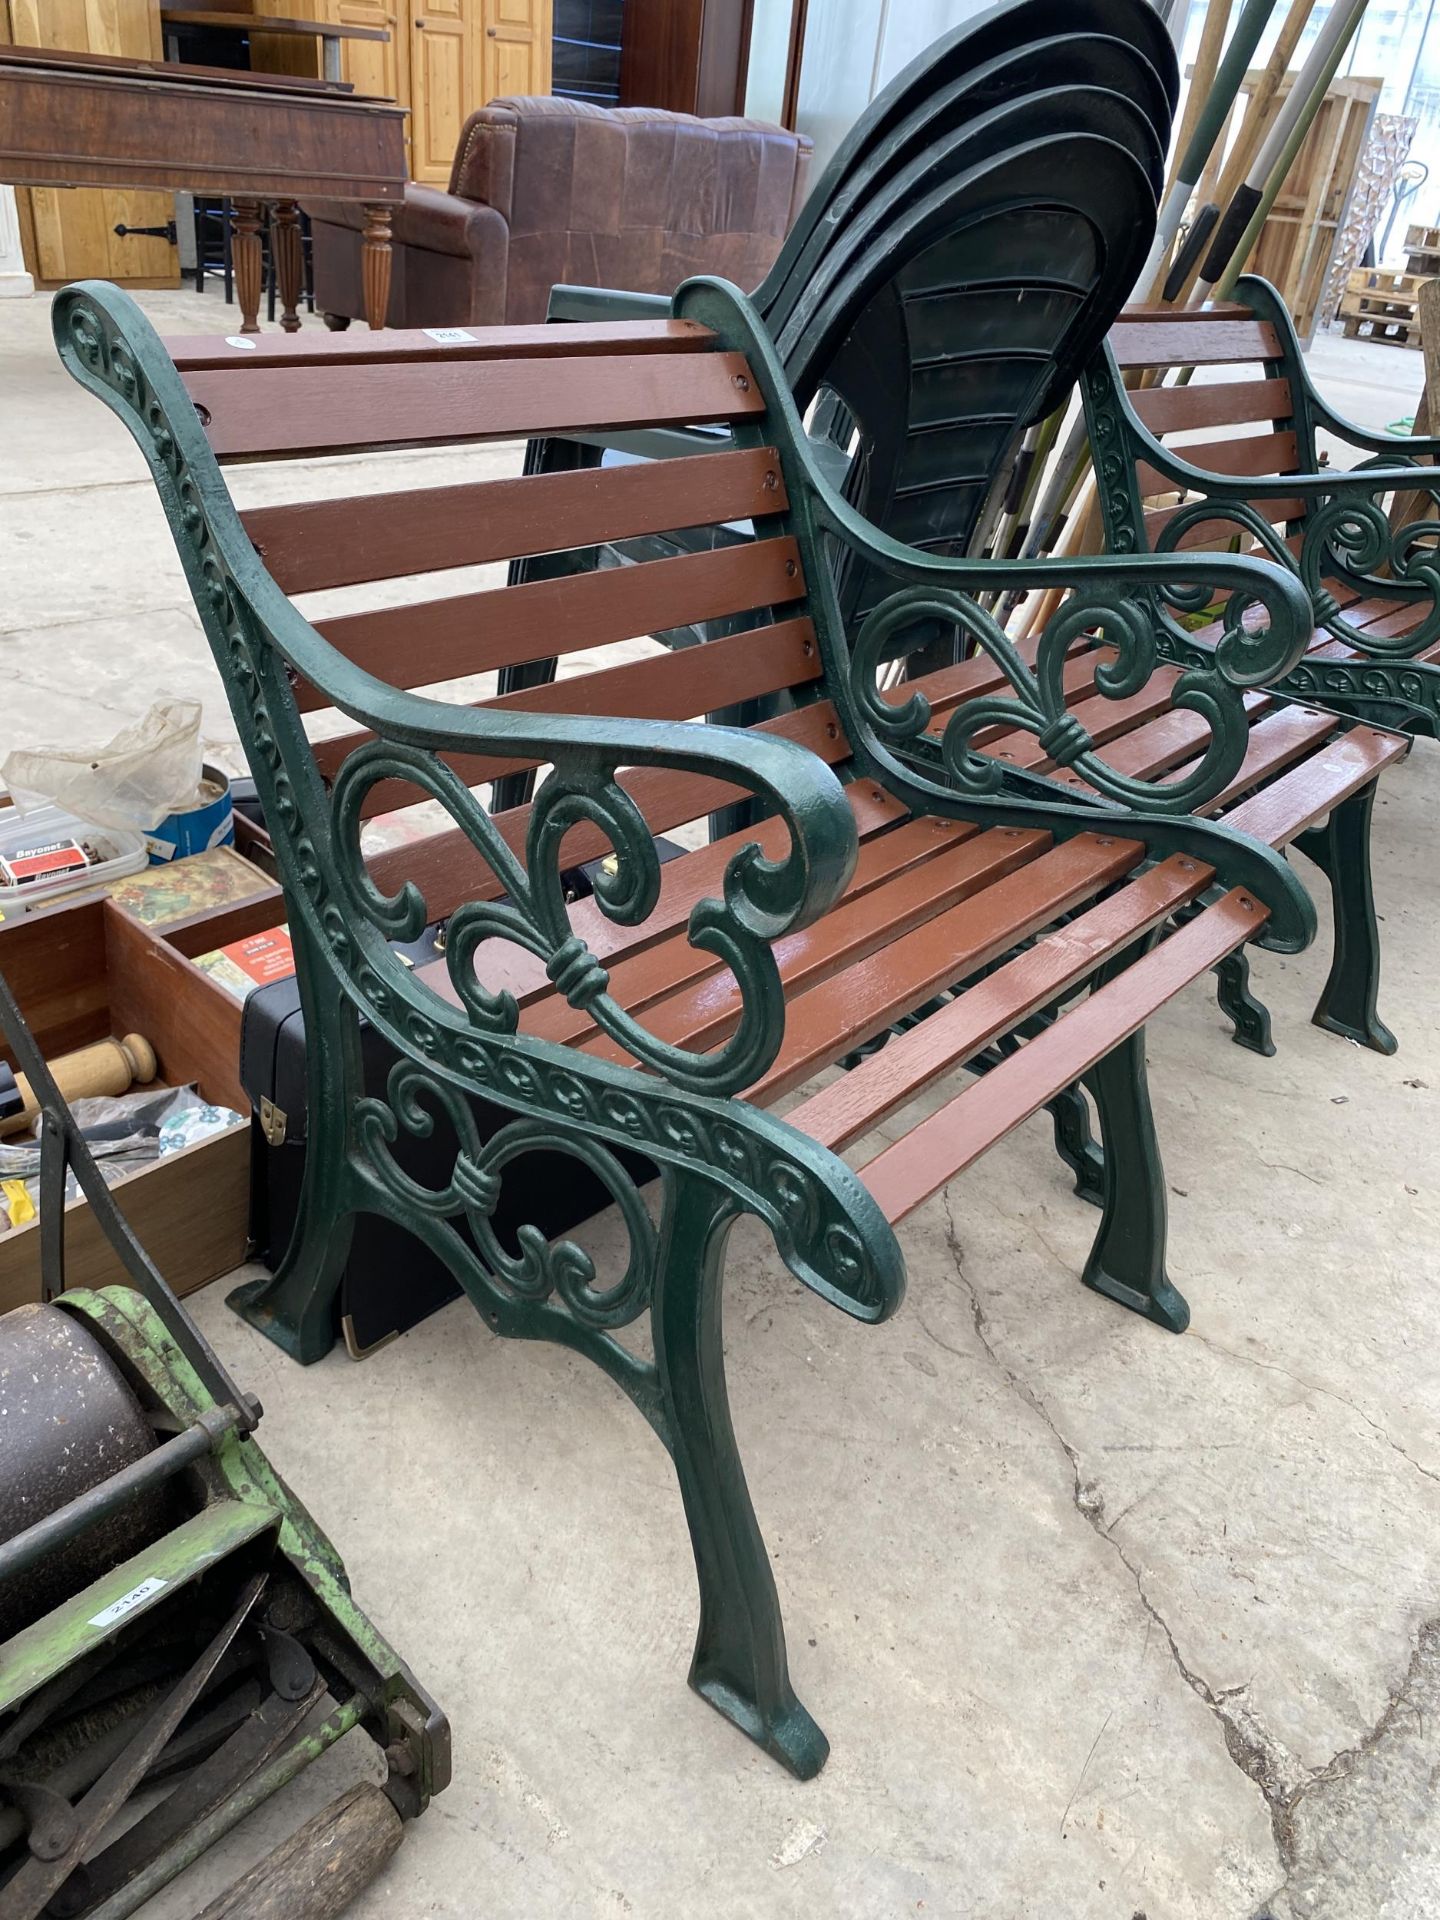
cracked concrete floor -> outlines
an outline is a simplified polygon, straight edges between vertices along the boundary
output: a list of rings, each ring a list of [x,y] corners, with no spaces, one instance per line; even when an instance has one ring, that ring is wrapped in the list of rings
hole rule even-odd
[[[945,1920],[1431,1920],[1440,1913],[1440,1311],[1434,1250],[1440,1225],[1440,1019],[1434,974],[1440,750],[1423,744],[1387,782],[1376,827],[1377,886],[1387,945],[1383,1011],[1403,1043],[1393,1061],[1344,1045],[1307,1024],[1329,949],[1255,963],[1281,1049],[1269,1062],[1230,1046],[1203,987],[1167,1010],[1148,1036],[1172,1208],[1171,1274],[1195,1310],[1190,1332],[1172,1339],[1084,1291],[1077,1279],[1093,1224],[1034,1122],[906,1223],[911,1293],[889,1326],[858,1328],[794,1286],[758,1232],[736,1231],[726,1338],[737,1426],[786,1613],[796,1685],[834,1742],[821,1778],[797,1787],[684,1688],[695,1603],[686,1533],[667,1460],[636,1416],[592,1369],[559,1350],[498,1344],[460,1303],[358,1367],[339,1355],[303,1373],[233,1319],[217,1286],[193,1301],[199,1321],[265,1405],[264,1444],[343,1550],[358,1595],[451,1714],[456,1777],[355,1912],[360,1920],[453,1916],[938,1916]],[[49,361],[42,304],[0,306],[2,747],[26,735],[106,731],[164,690],[217,694],[149,486],[125,435]],[[152,1920],[177,1920],[368,1756],[343,1747],[309,1783],[146,1909]],[[1382,425],[1413,408],[1419,356],[1325,341],[1318,357],[1342,406]],[[144,298],[171,332],[225,325],[188,295]]]

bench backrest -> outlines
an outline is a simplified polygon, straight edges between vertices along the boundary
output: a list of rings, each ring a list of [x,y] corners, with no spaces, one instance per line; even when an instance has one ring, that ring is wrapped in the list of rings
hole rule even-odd
[[[294,704],[309,723],[316,771],[328,785],[369,734],[344,716],[347,665],[388,684],[501,710],[685,721],[750,701],[782,699],[787,710],[766,726],[836,765],[849,753],[834,711],[817,697],[820,655],[779,455],[764,439],[764,405],[741,355],[714,351],[706,329],[671,320],[580,327],[490,329],[438,342],[425,333],[259,338],[250,348],[212,339],[168,344],[221,464],[261,463],[269,504],[243,505],[248,475],[232,475],[244,527],[273,580],[306,612],[334,653],[322,675],[292,682]],[[421,836],[423,794],[399,778],[371,785],[361,805],[366,820],[402,812],[372,835],[371,873],[384,892],[402,872],[420,885],[435,918],[467,899],[496,897],[500,881],[456,831]],[[499,474],[488,444],[535,430],[619,430],[679,423],[724,425],[732,437],[726,449],[671,462],[551,474]],[[756,539],[673,557],[506,586],[508,561],[738,520],[753,521]],[[667,833],[743,795],[708,776],[640,767],[621,777],[653,833]],[[559,653],[563,666],[553,684],[497,695],[498,672]],[[536,766],[534,758],[446,757],[469,787]],[[605,835],[581,822],[565,844],[569,865],[609,851]],[[648,637],[680,626],[709,630],[705,643],[671,654]],[[349,611],[337,595],[385,582],[384,606]],[[497,816],[507,842],[523,847],[529,807]],[[344,456],[359,449],[370,456],[356,486]],[[441,484],[412,484],[438,463]]]
[[[1304,412],[1304,398],[1290,377],[1291,345],[1287,328],[1247,304],[1227,301],[1196,310],[1160,307],[1127,309],[1110,333],[1103,352],[1104,380],[1127,387],[1129,405],[1142,427],[1181,459],[1211,474],[1236,476],[1234,495],[1285,536],[1286,526],[1304,519],[1307,503],[1296,497],[1261,497],[1246,493],[1244,478],[1316,471],[1314,436]],[[1187,549],[1232,545],[1238,534],[1233,520],[1194,521],[1172,479],[1141,458],[1136,467],[1137,498],[1127,515],[1139,546],[1154,550],[1177,515],[1186,514],[1186,525],[1165,544]],[[1240,537],[1245,551],[1260,551],[1258,542]]]

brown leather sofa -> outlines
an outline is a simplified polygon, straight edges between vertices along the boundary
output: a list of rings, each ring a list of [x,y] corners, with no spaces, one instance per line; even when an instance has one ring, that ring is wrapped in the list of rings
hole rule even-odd
[[[471,115],[462,132],[448,192],[411,182],[394,219],[389,326],[414,327],[544,321],[551,286],[562,283],[667,293],[697,271],[722,275],[749,290],[765,276],[803,198],[811,151],[809,138],[741,118],[706,119],[649,108],[609,109],[549,96],[495,100]],[[365,214],[357,203],[305,201],[312,225],[315,305],[334,326],[364,315],[360,243]]]

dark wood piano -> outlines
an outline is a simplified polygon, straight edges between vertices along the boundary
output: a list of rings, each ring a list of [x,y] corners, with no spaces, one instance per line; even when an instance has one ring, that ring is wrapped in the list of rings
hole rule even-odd
[[[168,188],[231,198],[235,209],[234,262],[243,333],[258,332],[262,253],[260,242],[262,208],[271,208],[273,246],[285,331],[297,330],[302,268],[298,200],[306,196],[359,200],[367,215],[363,252],[367,316],[372,327],[383,326],[389,298],[391,209],[401,201],[407,172],[403,141],[404,110],[391,101],[357,95],[332,82],[0,45],[0,181],[16,186]]]

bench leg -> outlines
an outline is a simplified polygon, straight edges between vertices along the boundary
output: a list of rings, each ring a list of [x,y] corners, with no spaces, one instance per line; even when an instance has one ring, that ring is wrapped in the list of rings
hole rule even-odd
[[[306,1187],[288,1251],[273,1274],[241,1285],[227,1296],[228,1306],[303,1366],[322,1359],[334,1345],[337,1328],[336,1301],[352,1243],[355,1216],[342,1212],[324,1232],[305,1231],[311,1168],[319,1160],[313,1135],[307,1154]]]
[[[1098,1110],[1103,1147],[1104,1195],[1101,1224],[1082,1276],[1087,1285],[1174,1332],[1183,1332],[1190,1318],[1188,1304],[1167,1278],[1165,1262],[1168,1217],[1164,1174],[1149,1097],[1143,1028],[1113,1050],[1085,1078]]]
[[[668,1172],[664,1234],[652,1311],[654,1344],[672,1450],[692,1540],[700,1594],[700,1622],[689,1682],[700,1695],[796,1776],[805,1780],[819,1772],[829,1752],[827,1739],[791,1689],[779,1603],[768,1554],[751,1505],[730,1416],[724,1373],[721,1306],[725,1248],[735,1215],[730,1197],[689,1171]]]
[[[1271,1029],[1271,1018],[1268,1008],[1250,991],[1250,964],[1248,955],[1243,948],[1228,956],[1215,970],[1217,981],[1217,1001],[1221,1011],[1234,1025],[1233,1039],[1236,1044],[1265,1057],[1273,1057],[1276,1051]]]
[[[1300,836],[1295,845],[1318,865],[1329,879],[1332,893],[1334,952],[1331,969],[1313,1016],[1316,1025],[1385,1054],[1393,1054],[1399,1044],[1377,1015],[1380,968],[1380,946],[1371,868],[1371,828],[1376,782],[1334,810],[1325,826]]]
[[[1079,1085],[1064,1090],[1046,1105],[1053,1124],[1056,1153],[1075,1175],[1075,1192],[1080,1198],[1097,1207],[1103,1206],[1105,1188],[1104,1153],[1092,1130],[1089,1106]]]

